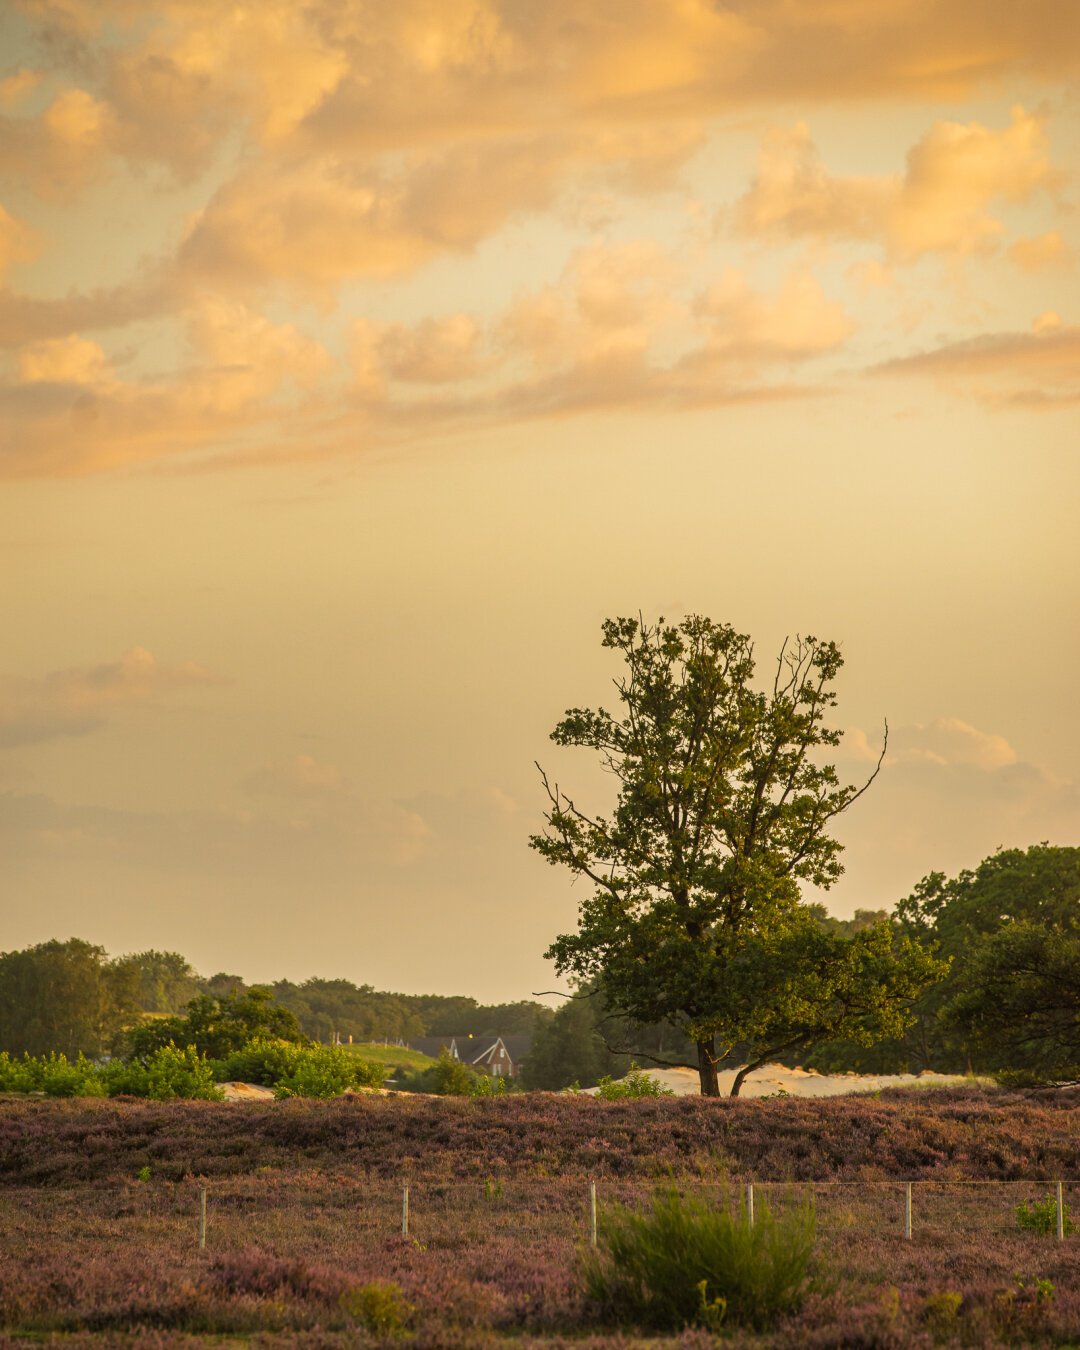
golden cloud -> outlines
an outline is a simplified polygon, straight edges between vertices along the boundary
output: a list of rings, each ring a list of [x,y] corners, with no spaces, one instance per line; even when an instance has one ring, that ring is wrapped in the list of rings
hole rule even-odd
[[[889,361],[874,368],[880,374],[938,377],[947,387],[972,395],[994,406],[1023,405],[1038,409],[1071,406],[1080,400],[1080,326],[1067,324],[1051,311],[1034,320],[1031,332],[988,334],[944,345],[929,351]]]
[[[1047,269],[1069,267],[1075,259],[1077,252],[1066,243],[1059,231],[1054,230],[1036,237],[1018,239],[1008,249],[1008,257],[1024,271],[1035,272]]]
[[[18,383],[0,386],[0,459],[8,476],[85,473],[135,462],[220,447],[236,435],[254,431],[288,438],[298,417],[310,433],[312,412],[309,402],[337,368],[325,348],[290,324],[276,324],[232,299],[204,294],[183,315],[196,361],[167,378],[122,381],[116,374],[99,344],[75,334],[30,344],[16,353]]]
[[[164,666],[147,648],[134,647],[114,662],[55,671],[39,678],[0,677],[0,748],[38,743],[61,736],[82,735],[105,724],[107,713],[126,706],[152,704],[163,696],[184,688],[220,684],[220,679],[193,661]]]
[[[4,278],[11,267],[20,262],[32,261],[37,255],[40,249],[40,242],[36,233],[9,212],[0,203],[0,281]]]
[[[909,151],[905,173],[890,178],[842,177],[829,174],[805,124],[769,134],[763,145],[755,181],[736,207],[736,225],[745,234],[832,239],[880,239],[892,259],[908,263],[929,252],[970,254],[996,246],[1005,229],[986,209],[994,201],[1023,201],[1052,180],[1043,118],[1016,107],[1009,126],[996,131],[976,123],[939,122]]]
[[[806,272],[791,273],[773,295],[754,293],[741,273],[732,268],[704,292],[697,302],[697,312],[709,321],[709,336],[702,358],[708,361],[732,361],[751,366],[767,361],[812,357],[840,346],[854,331],[854,322],[839,303],[829,300],[814,275]]]

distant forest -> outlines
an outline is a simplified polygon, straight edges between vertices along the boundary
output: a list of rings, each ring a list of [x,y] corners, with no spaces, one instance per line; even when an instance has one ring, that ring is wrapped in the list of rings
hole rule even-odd
[[[41,1055],[54,1051],[100,1055],[110,1052],[125,1029],[143,1016],[181,1014],[192,999],[206,993],[217,998],[249,988],[240,976],[222,972],[203,978],[180,953],[151,950],[110,958],[103,947],[73,937],[0,954],[0,1051]],[[554,1015],[551,1009],[528,999],[505,1004],[482,1004],[472,997],[384,992],[343,979],[312,978],[298,984],[283,979],[267,986],[276,1002],[294,1012],[304,1033],[316,1041],[405,1041],[422,1036],[460,1034],[532,1034]]]
[[[999,851],[955,878],[931,872],[892,911],[860,910],[849,920],[834,919],[821,905],[809,906],[819,926],[846,938],[873,927],[917,942],[942,962],[944,975],[912,1000],[903,1035],[869,1044],[847,1039],[794,1045],[775,1058],[828,1072],[890,1073],[928,1069],[989,1074],[1016,1084],[1080,1084],[1080,848],[1042,845]],[[554,1089],[623,1073],[634,1058],[644,1067],[693,1063],[694,1047],[684,1031],[665,1023],[637,1026],[605,1006],[597,984],[581,983],[556,1011],[531,1000],[485,1005],[470,997],[382,992],[344,979],[312,978],[297,984],[286,980],[250,988],[313,1041],[404,1042],[429,1035],[526,1035],[532,1040],[523,1066],[526,1087]],[[183,1013],[194,998],[214,1015],[248,989],[241,977],[221,972],[205,979],[178,953],[149,951],[110,958],[102,947],[71,938],[0,954],[0,1053],[101,1057],[126,1046],[149,1019]],[[728,1063],[738,1064],[742,1046],[729,1049]]]

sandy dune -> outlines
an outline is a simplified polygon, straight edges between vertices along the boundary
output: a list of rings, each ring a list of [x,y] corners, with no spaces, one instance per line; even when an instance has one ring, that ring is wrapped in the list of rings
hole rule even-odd
[[[781,1092],[799,1097],[820,1097],[870,1091],[896,1086],[936,1086],[962,1084],[970,1080],[963,1077],[926,1072],[920,1074],[868,1075],[849,1074],[825,1075],[812,1070],[790,1068],[777,1064],[767,1064],[750,1074],[742,1084],[741,1095],[748,1097],[761,1097]],[[696,1094],[699,1088],[697,1071],[675,1067],[671,1069],[648,1069],[649,1075],[678,1095]],[[720,1093],[725,1096],[729,1093],[738,1068],[719,1074]]]

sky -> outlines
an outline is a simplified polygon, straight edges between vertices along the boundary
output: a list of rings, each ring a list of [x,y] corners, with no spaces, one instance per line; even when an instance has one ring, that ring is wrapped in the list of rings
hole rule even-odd
[[[574,921],[583,892],[527,848],[545,803],[534,761],[589,805],[611,791],[585,751],[555,747],[547,737],[567,706],[612,705],[616,667],[599,642],[605,616],[705,614],[753,636],[763,673],[788,635],[809,634],[841,644],[838,769],[861,782],[891,729],[882,775],[839,824],[847,872],[824,898],[835,914],[891,906],[928,873],[972,867],[999,847],[1080,843],[1080,529],[1080,5],[1016,0],[394,0],[5,0],[0,23],[0,950],[79,935],[116,954],[156,947],[252,980],[341,976],[379,988],[509,1000],[564,986],[542,954]]]

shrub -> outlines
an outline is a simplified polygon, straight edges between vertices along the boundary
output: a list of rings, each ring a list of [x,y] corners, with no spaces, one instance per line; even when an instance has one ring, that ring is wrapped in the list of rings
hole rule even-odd
[[[296,1055],[298,1047],[286,1041],[264,1037],[256,1037],[224,1058],[213,1061],[215,1076],[218,1081],[241,1081],[272,1087],[292,1072],[297,1062]]]
[[[451,1096],[482,1096],[499,1095],[507,1090],[505,1080],[497,1079],[476,1071],[443,1048],[435,1064],[406,1082],[407,1090]]]
[[[399,1284],[388,1282],[373,1282],[345,1290],[338,1301],[341,1308],[374,1335],[391,1336],[402,1332],[414,1309],[404,1298]]]
[[[65,1055],[52,1053],[47,1056],[32,1057],[25,1053],[21,1060],[11,1058],[5,1053],[0,1053],[0,1091],[17,1092],[40,1092],[52,1097],[101,1097],[107,1095],[101,1071],[80,1052],[74,1060],[69,1060]]]
[[[713,1330],[724,1319],[762,1329],[798,1306],[809,1286],[816,1222],[812,1199],[775,1217],[763,1201],[752,1223],[743,1205],[733,1215],[726,1203],[717,1208],[701,1200],[682,1197],[676,1189],[657,1191],[647,1212],[637,1212],[619,1205],[601,1213],[598,1223],[598,1249],[584,1257],[585,1289],[606,1316],[616,1321],[672,1331],[697,1323]]]
[[[607,1101],[676,1095],[672,1090],[665,1087],[634,1063],[631,1063],[629,1072],[623,1080],[615,1081],[608,1075],[599,1079],[597,1096]]]
[[[154,1052],[143,1062],[134,1060],[126,1064],[116,1063],[106,1066],[103,1074],[108,1095],[129,1095],[161,1100],[183,1099],[222,1100],[223,1095],[214,1080],[213,1067],[192,1045],[182,1049],[170,1043]]]
[[[1048,1234],[1057,1234],[1057,1201],[1055,1195],[1050,1194],[1040,1201],[1033,1201],[1030,1206],[1026,1201],[1016,1207],[1016,1219],[1018,1227],[1024,1230]],[[1068,1205],[1063,1202],[1063,1228],[1066,1235],[1072,1233],[1074,1225],[1069,1213]]]
[[[351,1088],[365,1086],[380,1087],[386,1076],[386,1067],[377,1063],[356,1059],[340,1046],[284,1046],[286,1071],[272,1084],[277,1098],[298,1097],[332,1098]]]

